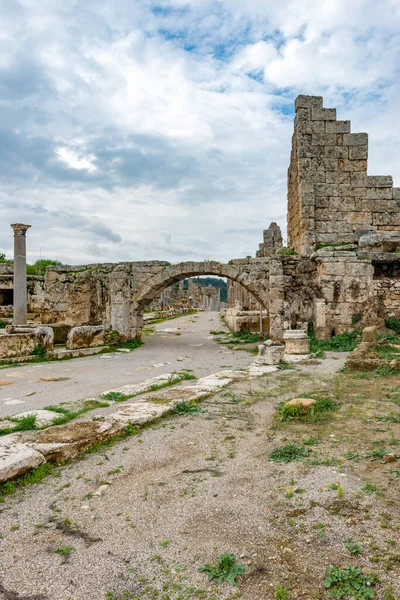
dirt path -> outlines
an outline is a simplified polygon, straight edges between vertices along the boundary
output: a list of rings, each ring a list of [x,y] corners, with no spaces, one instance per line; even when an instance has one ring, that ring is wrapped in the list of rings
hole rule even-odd
[[[131,383],[137,383],[160,374],[187,369],[193,369],[197,378],[217,371],[227,366],[231,366],[235,368],[247,366],[250,361],[248,353],[233,351],[216,343],[209,331],[224,329],[218,313],[209,312],[186,316],[155,325],[156,333],[144,336],[145,344],[131,353],[114,353],[70,360],[69,361],[34,364],[0,370],[0,416],[8,416],[25,411],[42,408],[47,405],[53,405],[97,396],[103,391]]]
[[[400,467],[366,460],[344,462],[343,453],[351,449],[354,453],[373,439],[373,426],[366,426],[355,408],[362,390],[372,393],[373,382],[325,373],[343,362],[332,357],[329,370],[326,362],[270,375],[251,382],[237,384],[201,403],[205,412],[192,416],[173,416],[142,432],[55,471],[55,476],[6,498],[1,507],[0,596],[8,600],[31,600],[42,597],[51,600],[155,600],[161,598],[168,600],[243,598],[247,600],[274,599],[279,585],[288,590],[289,598],[326,599],[322,581],[329,564],[356,564],[379,573],[381,580],[376,598],[395,599],[389,588],[397,585],[400,564],[398,507],[394,502],[397,480],[390,474]],[[278,402],[299,393],[340,395],[341,409],[320,422],[291,424],[275,421]],[[238,587],[211,584],[197,568],[225,552],[233,552],[246,569]],[[268,456],[273,448],[292,441],[300,443],[312,434],[319,439],[318,447],[308,446],[314,464],[273,462]],[[343,543],[350,538],[363,544],[363,553],[354,557]],[[377,480],[382,495],[363,493],[363,487],[369,478]],[[399,425],[391,425],[392,439],[397,440]],[[342,498],[338,492],[338,481],[344,490]]]

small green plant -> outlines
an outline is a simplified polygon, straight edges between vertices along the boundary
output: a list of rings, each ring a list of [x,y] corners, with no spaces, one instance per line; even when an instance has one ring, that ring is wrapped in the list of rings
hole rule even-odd
[[[106,400],[118,402],[121,402],[126,400],[130,397],[121,392],[111,391],[110,392],[102,394],[101,397]]]
[[[381,493],[380,489],[374,484],[369,480],[367,480],[367,481],[363,487],[362,490],[366,495],[370,495],[374,492],[379,493],[377,494]]]
[[[32,352],[32,355],[34,355],[38,357],[38,359],[43,360],[43,361],[47,359],[47,352],[45,348],[41,345],[40,344],[36,346],[35,347]]]
[[[288,592],[287,588],[283,587],[279,584],[278,583],[275,589],[274,596],[274,598],[277,600],[288,600],[289,596],[288,597]]]
[[[320,444],[321,442],[321,440],[312,436],[309,437],[303,441],[303,444],[306,445],[314,446]]]
[[[310,349],[310,353],[316,353],[319,351],[326,351],[349,352],[355,349],[359,342],[360,338],[360,331],[356,329],[351,332],[346,332],[336,335],[329,339],[325,340],[317,340],[311,323],[309,325]]]
[[[285,361],[280,361],[280,363],[275,367],[279,370],[291,370],[295,369],[295,366],[292,364]]]
[[[345,497],[344,496],[344,490],[340,482],[335,482],[337,483],[334,483],[329,487],[333,490],[337,491],[337,494],[339,498]]]
[[[398,334],[400,334],[400,318],[394,317],[390,317],[385,320],[385,327],[394,331]]]
[[[303,458],[308,456],[310,452],[308,448],[294,443],[290,443],[283,446],[279,447],[272,451],[269,455],[269,459],[276,462],[280,462],[287,463],[295,461],[299,461]]]
[[[59,546],[53,551],[56,553],[66,560],[70,557],[70,555],[74,549],[73,547],[69,545],[64,545],[66,546]]]
[[[324,585],[330,598],[340,599],[346,597],[352,598],[356,600],[371,599],[375,597],[374,587],[377,579],[375,574],[364,575],[361,569],[350,565],[346,565],[342,567],[335,566],[328,567],[325,574]]]
[[[399,369],[391,365],[381,365],[373,371],[373,375],[376,377],[384,377],[391,376],[399,374]]]
[[[174,402],[174,413],[181,415],[194,415],[203,412],[200,406],[194,401],[190,401],[188,402],[184,401]]]
[[[354,326],[361,322],[362,316],[362,314],[360,313],[354,313],[352,317],[351,324]]]
[[[164,548],[167,548],[169,546],[170,542],[171,541],[167,539],[160,541],[160,546]]]
[[[289,255],[297,256],[298,254],[297,252],[289,248],[283,248],[277,252],[279,253],[277,254],[284,255]]]
[[[235,554],[224,553],[218,557],[214,564],[206,564],[199,568],[199,572],[207,572],[209,580],[214,580],[218,585],[225,582],[231,585],[235,585],[237,578],[244,574],[244,565],[238,563]]]
[[[320,419],[321,414],[328,411],[334,411],[340,408],[339,404],[338,404],[329,398],[315,398],[315,404],[311,406],[309,410],[304,410],[300,404],[289,404],[286,402],[282,402],[279,407],[279,421],[286,421],[292,419],[299,419],[307,421],[314,421]]]
[[[361,546],[357,543],[350,537],[344,541],[344,545],[346,548],[351,554],[356,556],[361,554],[363,551],[363,547]]]

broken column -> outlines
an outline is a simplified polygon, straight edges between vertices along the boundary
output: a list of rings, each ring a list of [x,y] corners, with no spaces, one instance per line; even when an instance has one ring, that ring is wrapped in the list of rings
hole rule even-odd
[[[27,323],[27,288],[26,265],[26,231],[32,226],[19,223],[11,225],[14,232],[14,278],[13,323],[15,325],[23,325]]]
[[[303,330],[286,330],[283,335],[283,339],[285,343],[285,360],[289,362],[295,362],[303,359],[309,354],[310,342],[306,332]]]

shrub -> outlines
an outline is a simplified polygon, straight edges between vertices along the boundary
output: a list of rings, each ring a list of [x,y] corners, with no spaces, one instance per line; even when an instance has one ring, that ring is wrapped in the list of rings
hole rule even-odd
[[[310,452],[309,448],[293,443],[289,443],[289,444],[279,447],[272,451],[269,455],[269,459],[276,462],[280,462],[287,463],[295,461],[299,461],[303,458],[308,456]]]
[[[214,564],[206,564],[199,568],[199,572],[207,572],[209,580],[214,580],[218,584],[226,582],[231,585],[235,585],[237,577],[244,574],[244,565],[237,563],[236,556],[233,554],[224,553],[218,557]]]
[[[324,585],[330,598],[340,599],[344,597],[350,597],[356,600],[371,599],[375,597],[375,591],[371,588],[375,585],[377,577],[373,574],[364,576],[361,569],[350,565],[346,565],[343,567],[328,567],[325,574]]]
[[[394,331],[398,334],[400,334],[400,318],[394,317],[390,317],[385,320],[385,327]]]

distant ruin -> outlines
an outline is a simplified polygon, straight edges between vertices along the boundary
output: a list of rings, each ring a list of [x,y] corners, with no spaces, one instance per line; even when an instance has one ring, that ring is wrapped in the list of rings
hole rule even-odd
[[[266,333],[274,340],[282,340],[285,330],[311,322],[318,338],[325,339],[359,325],[382,324],[385,318],[400,315],[400,188],[394,188],[391,176],[367,176],[368,138],[367,133],[350,133],[350,121],[336,121],[336,110],[323,107],[323,97],[299,96],[295,102],[296,113],[288,178],[288,247],[284,248],[280,229],[274,222],[264,232],[263,240],[254,258],[234,259],[225,264],[213,261],[187,262],[174,265],[161,261],[150,261],[74,266],[48,266],[44,280],[28,279],[29,296],[28,302],[37,323],[78,325],[103,325],[107,329],[118,330],[126,339],[141,335],[144,310],[168,287],[190,277],[210,275],[228,278],[228,307],[226,311],[227,323],[234,328],[258,328],[260,307]],[[10,265],[3,265],[0,277],[0,300],[10,302]]]

